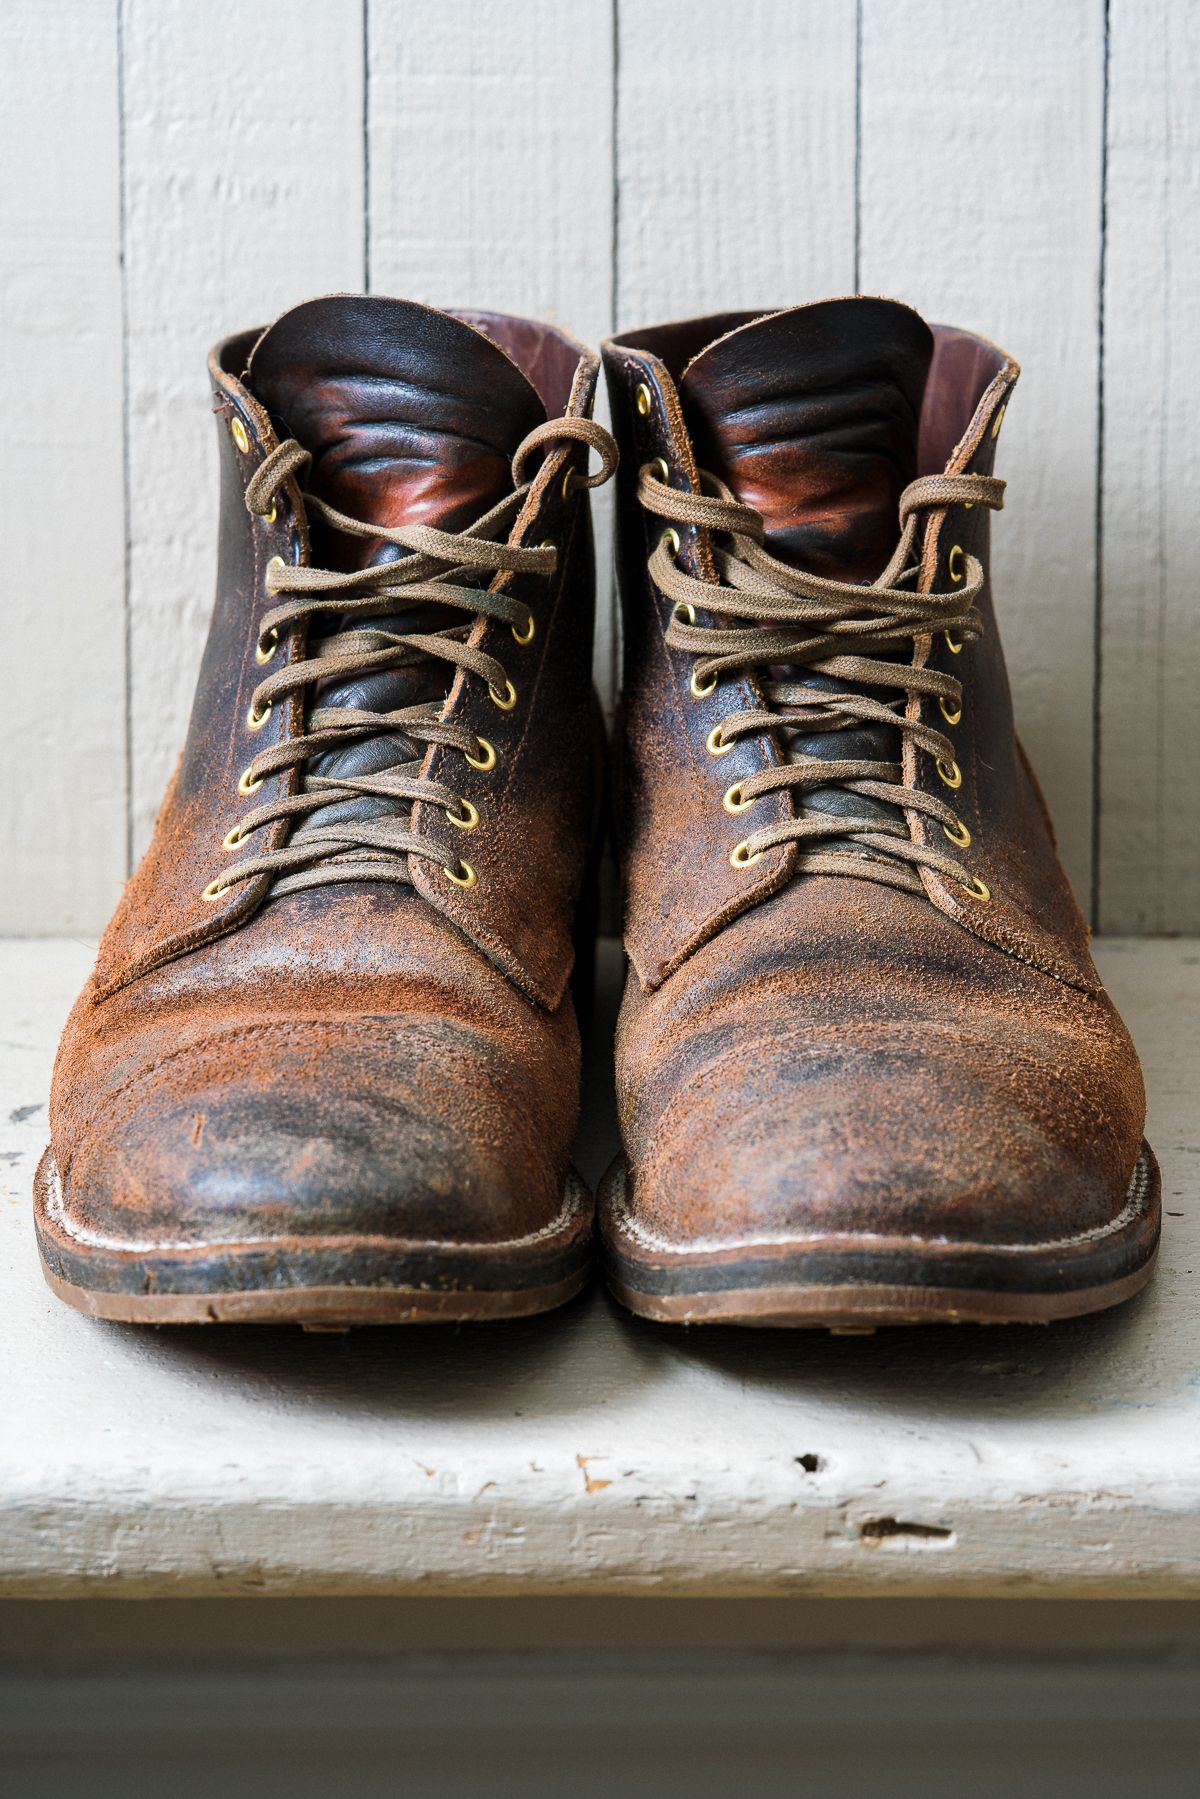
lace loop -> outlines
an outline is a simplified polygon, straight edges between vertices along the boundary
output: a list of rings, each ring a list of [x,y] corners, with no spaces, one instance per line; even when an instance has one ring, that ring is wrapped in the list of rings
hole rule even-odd
[[[554,545],[525,546],[508,540],[530,488],[519,475],[532,451],[562,439],[583,442],[601,452],[601,472],[579,483],[591,487],[609,478],[616,465],[616,449],[608,433],[588,419],[552,419],[526,436],[513,459],[515,490],[463,531],[450,533],[427,525],[387,527],[352,517],[309,492],[304,495],[305,510],[331,530],[354,539],[387,543],[404,554],[351,572],[272,562],[265,581],[275,603],[259,620],[258,643],[276,641],[302,625],[310,634],[304,655],[261,679],[251,698],[251,715],[263,715],[277,701],[433,661],[481,680],[494,693],[517,696],[502,661],[467,641],[478,618],[528,634],[531,608],[493,579],[514,574],[550,577],[558,565]],[[304,832],[272,850],[244,856],[210,885],[221,891],[266,874],[279,892],[344,880],[410,881],[409,858],[419,855],[443,869],[458,886],[475,886],[453,845],[413,831],[409,814],[416,802],[437,809],[460,828],[479,811],[449,786],[420,774],[425,749],[434,744],[457,751],[476,768],[495,766],[481,759],[477,733],[443,717],[444,700],[425,700],[383,712],[363,706],[309,705],[302,734],[260,751],[243,771],[241,792],[254,794],[268,777],[296,769],[304,773],[300,790],[257,806],[242,816],[226,841],[231,849],[267,825],[303,823]],[[271,450],[247,483],[245,505],[258,517],[273,518],[278,494],[286,482],[306,475],[313,458],[291,438]],[[315,775],[306,769],[315,757],[388,734],[414,745],[414,758],[374,772]],[[468,615],[463,623],[405,631],[395,616],[429,605],[455,608]],[[337,817],[333,809],[363,798],[376,803],[373,816]]]
[[[600,487],[615,474],[618,463],[618,452],[614,439],[606,430],[590,419],[578,417],[565,417],[548,421],[528,433],[512,459],[512,479],[515,487],[520,488],[525,481],[524,468],[528,457],[537,449],[549,444],[555,444],[565,439],[577,441],[597,450],[601,458],[601,468],[593,475],[574,474],[572,485],[590,489]]]
[[[720,754],[744,737],[785,730],[791,742],[804,736],[887,727],[947,767],[955,767],[954,746],[943,730],[919,716],[909,700],[935,699],[945,723],[962,714],[963,684],[952,674],[912,664],[913,642],[941,631],[960,641],[979,637],[984,624],[977,605],[986,578],[980,560],[959,550],[952,592],[918,590],[917,535],[923,513],[954,504],[1001,509],[1005,484],[995,477],[969,474],[920,477],[904,489],[899,502],[900,538],[888,566],[873,584],[863,585],[818,576],[778,560],[765,548],[762,515],[737,501],[723,482],[702,471],[700,493],[672,488],[650,463],[639,474],[638,499],[652,516],[710,533],[716,581],[700,579],[681,566],[668,536],[661,537],[647,559],[651,579],[673,606],[665,634],[667,645],[693,657],[692,692],[708,693],[720,676],[736,672],[755,678],[763,704],[728,715],[720,723]],[[806,790],[835,787],[876,804],[857,817],[813,808],[749,833],[739,847],[744,865],[770,850],[792,842],[800,848],[799,873],[842,873],[921,891],[919,868],[930,869],[974,892],[978,887],[962,861],[929,843],[914,842],[903,817],[880,815],[879,806],[917,814],[941,825],[948,840],[962,847],[962,825],[939,795],[905,786],[900,762],[863,756],[837,760],[793,752],[785,763],[744,777],[737,783],[741,803],[782,791],[802,798]],[[893,701],[862,689],[898,689]]]

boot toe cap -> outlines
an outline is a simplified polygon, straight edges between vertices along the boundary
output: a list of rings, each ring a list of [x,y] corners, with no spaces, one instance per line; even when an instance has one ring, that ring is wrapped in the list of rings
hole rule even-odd
[[[561,1203],[566,1163],[523,1104],[519,1070],[491,1036],[437,1020],[380,1018],[308,1026],[264,1026],[193,1044],[132,1082],[94,1123],[72,1156],[64,1185],[64,1220],[76,1234],[114,1246],[189,1250],[224,1245],[377,1238],[412,1242],[497,1243],[526,1235],[550,1222]]]
[[[1110,1228],[1123,1210],[1131,1173],[1124,1145],[1137,1139],[1136,1127],[1112,1114],[1111,1099],[1083,1068],[1065,1067],[1051,1055],[1036,1063],[991,1042],[900,1031],[799,1040],[783,1052],[721,1058],[679,1093],[638,1172],[638,1216],[665,1241],[724,1243],[856,1239],[862,1242],[989,1248],[1001,1252],[1075,1241]]]

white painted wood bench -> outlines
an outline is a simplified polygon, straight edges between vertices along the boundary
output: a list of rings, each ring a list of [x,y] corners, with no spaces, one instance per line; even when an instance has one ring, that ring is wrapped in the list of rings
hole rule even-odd
[[[678,1594],[1200,1596],[1200,1106],[1200,943],[1111,940],[1100,945],[1099,962],[1142,1050],[1151,1094],[1151,1138],[1163,1163],[1167,1226],[1161,1270],[1149,1294],[1117,1313],[1050,1329],[904,1332],[862,1339],[664,1330],[627,1319],[600,1292],[552,1317],[508,1326],[330,1335],[248,1329],[149,1332],[85,1320],[51,1298],[37,1270],[28,1189],[46,1133],[45,1101],[51,1058],[65,1012],[90,963],[90,947],[70,941],[0,943],[0,1368],[0,1596],[280,1594]],[[590,1175],[603,1163],[611,1139],[600,1078],[579,1152]]]

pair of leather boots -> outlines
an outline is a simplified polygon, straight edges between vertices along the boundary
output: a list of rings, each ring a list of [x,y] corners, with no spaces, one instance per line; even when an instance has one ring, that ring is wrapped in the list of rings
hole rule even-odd
[[[217,599],[186,745],[145,858],[129,883],[62,1039],[36,1201],[38,1242],[51,1286],[81,1310],[126,1321],[276,1320],[321,1325],[523,1315],[556,1306],[584,1285],[593,1264],[593,1199],[570,1162],[580,1091],[579,972],[588,970],[593,888],[611,787],[630,972],[615,1044],[622,1153],[602,1185],[599,1215],[607,1280],[624,1304],[652,1319],[865,1328],[888,1322],[1050,1320],[1116,1304],[1150,1277],[1161,1204],[1136,1053],[1096,974],[1035,780],[1016,740],[988,576],[990,514],[1003,503],[993,455],[1018,367],[987,341],[870,297],[677,323],[622,335],[603,346],[617,442],[591,419],[600,359],[552,325],[371,297],[331,297],[219,344],[209,362],[220,439],[221,509]],[[594,578],[588,490],[617,471],[625,678],[611,759],[592,685]]]

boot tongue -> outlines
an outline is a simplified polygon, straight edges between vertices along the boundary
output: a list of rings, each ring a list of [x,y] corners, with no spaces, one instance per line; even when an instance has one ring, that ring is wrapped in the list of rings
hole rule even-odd
[[[251,353],[247,383],[274,420],[281,437],[295,437],[314,457],[304,484],[322,500],[360,519],[389,526],[431,524],[453,531],[469,524],[511,491],[510,459],[524,436],[547,417],[531,383],[496,344],[460,319],[415,303],[376,296],[333,296],[299,305],[266,330]],[[336,533],[319,532],[316,554],[346,569],[390,558],[395,550]]]
[[[251,355],[246,383],[272,417],[280,438],[294,437],[314,458],[301,483],[325,503],[366,522],[392,527],[431,524],[452,532],[466,527],[512,491],[511,459],[525,435],[546,419],[545,408],[529,381],[496,344],[460,319],[414,303],[375,296],[337,296],[306,303],[285,314],[261,336]],[[313,697],[320,706],[387,712],[444,698],[454,677],[451,666],[430,657],[408,666],[326,684]],[[420,758],[421,749],[406,736],[389,731],[313,757],[307,774],[340,778],[371,775]],[[347,571],[401,558],[406,553],[384,541],[349,537],[310,515],[313,564]],[[407,813],[408,806],[362,795],[323,808],[294,829],[293,842],[325,823]],[[439,605],[424,605],[370,622],[398,632],[431,632],[464,623],[462,610]]]
[[[699,465],[722,479],[738,500],[757,509],[763,517],[767,548],[779,559],[826,578],[868,584],[886,568],[899,536],[898,503],[902,490],[916,476],[920,409],[933,351],[932,333],[915,312],[894,302],[859,297],[768,315],[717,340],[696,357],[681,376],[680,394]],[[900,733],[884,725],[837,731],[781,731],[788,759],[899,761]],[[901,815],[887,803],[834,785],[807,788],[801,808],[846,817],[896,818]],[[779,668],[768,674],[819,692],[851,691],[848,683],[815,671]],[[896,690],[876,689],[873,697],[890,702]],[[870,854],[861,846],[843,842],[843,851]]]
[[[771,553],[824,577],[870,582],[885,568],[898,538],[897,502],[904,487],[916,476],[920,405],[933,352],[932,332],[914,311],[891,301],[857,297],[771,314],[716,340],[690,362],[679,383],[683,407],[700,466],[721,478],[740,501],[761,512]]]

